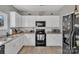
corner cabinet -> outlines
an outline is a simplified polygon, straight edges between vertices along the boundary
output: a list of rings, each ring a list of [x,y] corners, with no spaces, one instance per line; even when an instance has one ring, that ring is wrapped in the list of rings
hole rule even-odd
[[[5,54],[17,54],[23,46],[24,44],[24,37],[26,36],[23,36],[15,38],[12,39],[11,37],[12,41],[5,44]]]
[[[10,27],[21,27],[22,25],[22,19],[21,15],[16,12],[10,12]]]

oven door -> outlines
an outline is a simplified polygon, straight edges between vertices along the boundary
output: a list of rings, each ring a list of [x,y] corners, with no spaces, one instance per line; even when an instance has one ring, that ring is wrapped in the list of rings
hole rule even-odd
[[[37,34],[36,37],[36,46],[46,46],[46,34]]]

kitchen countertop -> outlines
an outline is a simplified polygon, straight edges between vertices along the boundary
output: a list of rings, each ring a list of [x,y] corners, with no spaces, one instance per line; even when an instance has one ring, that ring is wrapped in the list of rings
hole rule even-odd
[[[48,32],[45,34],[61,34],[61,32],[58,33],[54,32]]]
[[[20,33],[13,35],[8,36],[8,37],[4,35],[5,36],[0,37],[0,46],[5,44],[15,39],[16,38],[23,36],[25,34],[35,34],[35,32],[27,32],[23,33]],[[61,34],[61,32],[57,33],[53,32],[46,32],[46,34]]]
[[[24,33],[19,34],[13,35],[7,37],[7,36],[0,37],[0,46],[5,44],[15,39],[16,38],[20,37],[24,35]]]
[[[26,32],[23,34],[35,34],[35,32]]]
[[[15,39],[16,38],[21,37],[26,34],[35,34],[35,32],[27,32],[23,33],[20,33],[8,36],[8,37],[5,35],[0,37],[0,46],[5,44]]]

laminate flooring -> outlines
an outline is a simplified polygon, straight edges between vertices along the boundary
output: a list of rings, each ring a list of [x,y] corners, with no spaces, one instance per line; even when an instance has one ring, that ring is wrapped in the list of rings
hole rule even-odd
[[[25,46],[20,50],[19,54],[62,54],[62,48],[59,46],[47,47],[37,47],[29,46]]]

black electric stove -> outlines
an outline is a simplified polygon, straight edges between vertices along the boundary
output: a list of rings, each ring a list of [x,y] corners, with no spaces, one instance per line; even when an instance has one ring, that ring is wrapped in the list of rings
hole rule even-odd
[[[45,29],[36,29],[36,46],[46,46],[46,36]]]

